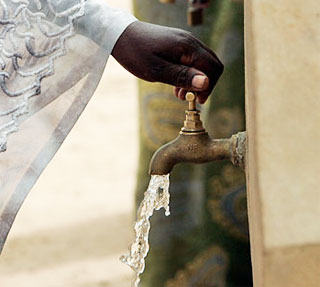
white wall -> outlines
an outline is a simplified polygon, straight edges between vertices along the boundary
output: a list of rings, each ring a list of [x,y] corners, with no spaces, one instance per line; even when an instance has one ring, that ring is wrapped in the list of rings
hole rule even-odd
[[[320,160],[319,144],[320,137],[320,0],[286,0],[280,1],[258,0],[246,0],[246,56],[247,78],[247,116],[249,143],[249,169],[248,173],[250,220],[253,250],[256,286],[282,286],[319,286],[320,282],[320,194],[319,190]]]

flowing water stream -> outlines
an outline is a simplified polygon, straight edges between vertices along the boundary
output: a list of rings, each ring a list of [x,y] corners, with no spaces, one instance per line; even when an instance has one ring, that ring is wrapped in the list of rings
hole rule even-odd
[[[145,257],[147,256],[149,249],[150,218],[153,214],[154,210],[158,210],[164,207],[166,216],[170,216],[169,205],[170,196],[169,191],[169,175],[152,175],[148,188],[144,195],[144,198],[141,203],[137,213],[137,219],[134,225],[135,236],[135,240],[129,248],[129,252],[127,255],[123,255],[120,259],[121,261],[131,267],[136,272],[136,278],[131,287],[139,287],[140,275],[144,272],[145,266]]]

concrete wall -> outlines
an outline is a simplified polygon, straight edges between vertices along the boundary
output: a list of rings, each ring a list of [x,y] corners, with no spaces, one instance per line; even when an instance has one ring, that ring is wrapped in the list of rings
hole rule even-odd
[[[319,190],[320,158],[319,146],[320,136],[320,0],[284,0],[280,1],[260,0],[247,0],[245,5],[246,21],[246,76],[247,126],[249,141],[248,167],[249,209],[255,286],[261,287],[312,286],[320,286],[320,194]]]

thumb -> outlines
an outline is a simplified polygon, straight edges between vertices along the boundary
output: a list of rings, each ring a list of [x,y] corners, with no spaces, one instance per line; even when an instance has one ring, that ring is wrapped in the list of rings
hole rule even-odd
[[[199,92],[207,90],[209,86],[209,78],[202,72],[194,68],[186,66],[178,65],[171,65],[170,69],[169,69],[168,73],[164,73],[166,76],[165,83],[181,88],[189,90],[197,91]]]
[[[194,90],[197,91],[202,91],[206,90],[209,86],[209,80],[207,76],[203,75],[196,74],[192,79],[191,85]]]

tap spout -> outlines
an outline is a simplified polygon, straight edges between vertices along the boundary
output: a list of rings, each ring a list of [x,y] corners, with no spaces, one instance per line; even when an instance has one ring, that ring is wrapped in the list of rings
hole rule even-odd
[[[183,162],[188,163],[205,163],[220,160],[231,160],[234,164],[244,168],[245,164],[245,142],[245,132],[235,135],[228,139],[211,139],[207,132],[197,133],[189,133],[181,132],[177,138],[158,149],[153,156],[149,168],[149,174],[154,175],[162,175],[169,174],[176,164]]]

